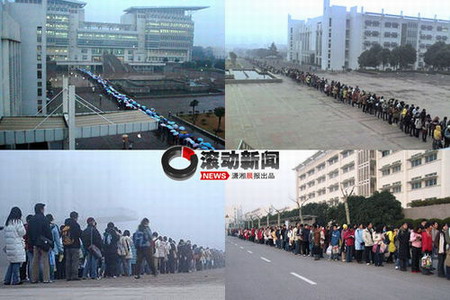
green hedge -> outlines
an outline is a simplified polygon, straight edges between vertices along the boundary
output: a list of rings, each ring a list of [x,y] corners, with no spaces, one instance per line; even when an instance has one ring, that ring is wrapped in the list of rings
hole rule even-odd
[[[418,207],[435,205],[442,204],[450,203],[450,197],[445,197],[447,198],[443,198],[424,200],[415,200],[409,203],[409,206],[412,207]]]

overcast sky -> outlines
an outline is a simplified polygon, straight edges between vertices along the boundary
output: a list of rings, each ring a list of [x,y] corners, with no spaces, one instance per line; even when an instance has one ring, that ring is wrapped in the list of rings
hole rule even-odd
[[[47,213],[55,214],[57,224],[62,224],[72,210],[78,211],[80,215],[80,223],[85,229],[87,218],[91,216],[97,219],[102,234],[107,222],[112,221],[122,230],[127,229],[134,233],[142,217],[149,217],[151,229],[160,233],[176,239],[190,239],[195,243],[206,246],[224,249],[224,182],[199,181],[200,174],[181,182],[170,179],[163,173],[160,161],[163,151],[52,151],[44,152],[24,151],[1,152],[0,159],[0,226],[4,224],[11,207],[19,206],[25,216],[32,212],[35,203],[42,202],[46,204]]]
[[[291,14],[293,18],[300,19],[314,18],[322,15],[323,7],[323,1],[319,0],[312,1],[307,0],[226,0],[226,41],[227,47],[239,45],[258,46],[267,46],[273,41],[278,44],[287,44],[287,24],[288,14]],[[433,18],[436,13],[438,18],[450,20],[450,1],[446,0],[428,0],[424,1],[414,0],[339,0],[331,0],[331,5],[347,6],[347,11],[353,6],[358,6],[358,12],[363,5],[365,11],[380,12],[383,7],[386,13],[399,14],[403,9],[404,15],[416,16],[420,12],[422,17],[428,17]]]
[[[87,21],[94,21],[119,23],[124,10],[132,6],[210,6],[206,9],[193,12],[193,19],[195,23],[194,45],[205,46],[224,47],[224,0],[135,0],[123,0],[119,1],[103,0],[81,0],[87,3],[85,10],[85,17]]]
[[[280,167],[279,171],[275,172],[275,179],[271,180],[232,180],[227,182],[226,187],[226,206],[227,214],[232,214],[232,207],[242,206],[243,213],[249,212],[261,207],[268,207],[271,205],[278,209],[288,206],[295,206],[295,203],[290,200],[290,198],[295,199],[296,195],[295,186],[295,172],[293,169],[317,151],[310,151],[302,150],[296,151],[280,151]]]

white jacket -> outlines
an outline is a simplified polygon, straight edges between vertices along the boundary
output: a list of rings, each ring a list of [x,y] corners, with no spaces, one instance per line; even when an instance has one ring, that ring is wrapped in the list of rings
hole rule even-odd
[[[25,228],[21,220],[16,221],[10,221],[4,229],[5,247],[7,258],[10,263],[21,263],[26,261],[25,246],[23,237],[26,233]]]

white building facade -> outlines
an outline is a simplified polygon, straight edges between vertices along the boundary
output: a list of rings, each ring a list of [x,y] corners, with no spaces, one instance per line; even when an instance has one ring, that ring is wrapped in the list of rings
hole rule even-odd
[[[391,50],[397,46],[411,44],[417,51],[417,60],[413,67],[417,69],[425,66],[423,58],[426,51],[433,43],[441,41],[446,43],[450,42],[450,20],[433,19],[417,17],[403,16],[403,13],[396,15],[382,13],[364,12],[363,7],[359,13],[356,7],[351,7],[349,12],[345,6],[330,6],[330,0],[324,0],[324,10],[322,16],[304,21],[288,18],[288,51],[287,60],[303,64],[314,65],[324,70],[358,69],[358,58],[363,51],[370,49],[373,45],[378,44]]]
[[[297,193],[297,198],[301,203],[324,202],[335,204],[343,200],[346,193],[350,193],[353,189],[353,195],[369,196],[375,191],[376,185],[375,151],[371,150],[334,150],[332,151],[319,151],[295,168],[296,173]]]
[[[403,207],[406,207],[409,202],[416,200],[423,200],[437,198],[444,198],[450,196],[450,150],[411,150],[397,151],[387,150],[377,152],[377,191],[387,190],[394,194],[397,199],[401,202]]]
[[[21,112],[22,90],[21,83],[21,44],[19,24],[13,20],[11,16],[6,11],[2,3],[0,3],[0,118],[4,116],[18,116]]]

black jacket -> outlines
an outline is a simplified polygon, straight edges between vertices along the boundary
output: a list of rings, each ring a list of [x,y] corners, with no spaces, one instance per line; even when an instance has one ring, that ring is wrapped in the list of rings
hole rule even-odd
[[[120,238],[119,236],[114,229],[109,229],[107,228],[103,234],[103,238],[104,242],[103,241],[104,248],[103,246],[104,253],[111,255],[116,254],[117,254],[118,246],[118,242]]]
[[[50,240],[53,240],[53,238],[50,227],[50,224],[46,218],[42,213],[39,213],[34,215],[31,219],[28,224],[28,232],[29,244],[32,246],[36,246],[37,244],[38,239],[42,236],[43,236]]]
[[[398,256],[399,259],[409,259],[410,247],[409,248],[410,233],[408,230],[400,229],[397,238],[399,243]]]
[[[93,226],[89,225],[82,233],[81,239],[83,243],[85,249],[87,249],[93,244],[101,250],[103,246],[102,238],[101,235],[97,229]]]
[[[70,218],[69,218],[65,220],[65,225],[70,227],[70,237],[75,241],[70,245],[66,245],[63,247],[67,248],[78,249],[81,247],[80,240],[82,232],[80,225],[74,219]]]

